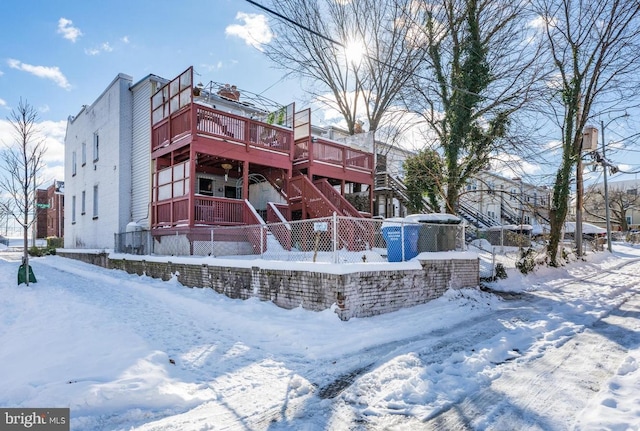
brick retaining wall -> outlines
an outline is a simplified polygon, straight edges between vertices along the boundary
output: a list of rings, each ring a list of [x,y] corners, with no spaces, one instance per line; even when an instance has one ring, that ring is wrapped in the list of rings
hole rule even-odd
[[[270,301],[281,307],[289,309],[301,306],[306,309],[320,311],[330,308],[334,304],[338,305],[336,311],[341,319],[346,320],[352,317],[364,317],[391,312],[407,307],[424,303],[441,296],[449,288],[476,287],[479,282],[479,260],[471,255],[467,258],[420,260],[421,269],[376,270],[364,271],[340,274],[302,270],[272,269],[255,266],[249,268],[165,262],[153,262],[140,259],[112,259],[107,253],[89,254],[65,252],[57,254],[109,268],[119,269],[130,273],[168,280],[175,275],[180,283],[189,287],[208,287],[231,298],[244,299],[256,297],[264,301]]]

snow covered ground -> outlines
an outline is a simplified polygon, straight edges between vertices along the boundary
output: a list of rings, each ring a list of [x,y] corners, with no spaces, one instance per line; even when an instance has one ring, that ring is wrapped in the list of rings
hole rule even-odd
[[[186,289],[174,280],[166,282],[109,270],[54,256],[31,259],[38,284],[15,286],[21,254],[0,250],[0,407],[70,407],[72,430],[374,430],[391,429],[566,430],[640,430],[640,248],[614,243],[614,254],[598,253],[560,269],[541,268],[527,278],[510,270],[508,279],[490,284],[497,294],[471,289],[447,292],[446,296],[427,304],[376,317],[340,321],[333,311],[283,310],[267,302],[231,300],[208,289]]]

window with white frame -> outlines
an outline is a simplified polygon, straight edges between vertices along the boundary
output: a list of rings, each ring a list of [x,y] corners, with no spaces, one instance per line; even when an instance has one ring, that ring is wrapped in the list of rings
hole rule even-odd
[[[86,191],[83,190],[81,196],[81,215],[84,215],[86,211]]]
[[[76,153],[74,150],[72,153],[72,176],[75,176],[77,171],[77,165],[76,167],[77,162]]]
[[[74,194],[72,197],[71,217],[73,225],[74,224],[76,223],[76,197]]]
[[[86,164],[86,155],[87,157],[86,148],[86,143],[84,142],[82,143],[81,160],[81,166],[85,166]]]
[[[98,185],[94,185],[93,190],[93,217],[94,219],[98,218],[98,194],[99,188],[98,190]]]
[[[95,162],[99,160],[99,136],[98,132],[95,132],[93,136],[93,161]]]

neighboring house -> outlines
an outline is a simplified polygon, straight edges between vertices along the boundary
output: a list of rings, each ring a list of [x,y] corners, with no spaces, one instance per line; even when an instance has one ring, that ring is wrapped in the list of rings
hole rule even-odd
[[[548,220],[551,194],[549,189],[522,182],[519,178],[510,179],[484,170],[467,182],[466,186],[461,192],[459,206],[459,215],[472,225],[482,229],[493,226],[518,224],[541,225],[548,224]],[[403,183],[404,177],[404,160],[416,153],[405,149],[376,141],[377,157],[376,184],[375,192],[376,198],[375,214],[387,217],[406,216],[408,199],[406,188]]]
[[[47,190],[43,189],[36,189],[36,215],[35,234],[34,238],[41,239],[47,237],[47,220],[46,207],[48,206],[47,195]]]
[[[611,230],[615,231],[620,230],[638,229],[640,225],[640,180],[625,180],[623,181],[612,181],[608,183],[608,193]],[[592,223],[602,227],[606,227],[606,208],[604,187],[604,183],[598,183],[585,188],[583,221]],[[575,216],[575,204],[571,209]]]
[[[119,74],[91,106],[86,106],[74,117],[69,118],[65,140],[65,183],[67,199],[65,218],[65,248],[113,248],[115,233],[125,233],[132,223],[151,232],[158,243],[166,235],[185,234],[192,240],[209,235],[209,227],[262,223],[262,218],[271,221],[292,220],[328,216],[334,214],[358,217],[370,215],[371,205],[364,212],[356,210],[344,197],[348,193],[366,193],[372,202],[373,190],[373,154],[311,133],[310,109],[295,112],[293,104],[270,112],[243,98],[243,93],[235,87],[218,85],[193,85],[193,68],[189,69],[169,82],[152,74],[134,85],[130,76]]]
[[[369,132],[363,132],[350,135],[344,130],[334,126],[324,127],[314,127],[311,132],[315,135],[325,137],[372,153],[376,152],[376,170],[373,209],[373,215],[385,217],[402,217],[408,214],[406,206],[409,198],[403,183],[404,177],[404,161],[415,153],[396,145],[392,145],[376,140],[374,149],[373,135]]]
[[[36,238],[41,239],[52,237],[62,238],[64,235],[64,195],[60,188],[61,182],[55,181],[46,189],[37,189],[37,203],[36,207],[37,215],[37,219]]]
[[[500,225],[545,225],[549,223],[549,213],[551,194],[547,187],[539,187],[524,182],[519,178],[507,178],[484,170],[467,182],[466,187],[460,198],[460,207],[461,215],[475,226],[482,228]]]

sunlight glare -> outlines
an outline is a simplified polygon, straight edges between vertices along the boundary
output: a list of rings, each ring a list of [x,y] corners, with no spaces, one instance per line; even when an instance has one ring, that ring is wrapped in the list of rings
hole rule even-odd
[[[366,52],[364,44],[360,41],[350,41],[345,44],[345,56],[347,61],[355,66],[360,65],[364,57]]]

